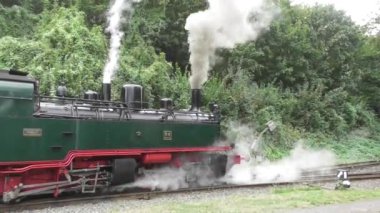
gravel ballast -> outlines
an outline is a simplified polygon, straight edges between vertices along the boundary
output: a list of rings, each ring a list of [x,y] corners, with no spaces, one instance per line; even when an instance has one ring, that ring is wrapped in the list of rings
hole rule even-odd
[[[237,197],[254,196],[262,194],[269,194],[274,187],[264,187],[262,188],[246,188],[226,189],[222,189],[210,191],[202,191],[170,194],[160,195],[151,197],[146,199],[137,199],[123,198],[104,200],[96,200],[81,204],[74,204],[62,207],[50,207],[45,209],[24,211],[22,212],[43,213],[51,212],[66,213],[71,213],[75,212],[80,213],[90,213],[97,212],[95,213],[110,212],[136,212],[137,209],[139,213],[143,209],[148,209],[151,207],[173,203],[189,204],[208,201],[215,201],[222,202],[229,199],[231,197]],[[351,181],[351,189],[380,189],[380,180],[375,179],[373,180],[369,180]],[[375,166],[361,169],[353,169],[348,173],[360,173],[378,171],[380,170],[380,166]],[[313,186],[318,186],[328,190],[334,190],[336,182],[328,182],[322,183],[309,184]],[[279,187],[288,187],[286,186],[276,186]]]

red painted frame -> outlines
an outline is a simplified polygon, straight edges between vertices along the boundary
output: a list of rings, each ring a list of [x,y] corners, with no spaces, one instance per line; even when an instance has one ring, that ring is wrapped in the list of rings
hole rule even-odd
[[[174,147],[170,148],[141,149],[123,149],[101,150],[75,150],[69,151],[65,158],[63,160],[47,161],[33,161],[11,162],[0,162],[0,166],[15,166],[20,168],[12,168],[4,170],[0,170],[0,174],[18,174],[26,172],[33,169],[42,169],[63,168],[69,166],[74,158],[93,157],[98,157],[121,156],[140,156],[144,154],[155,153],[175,153],[198,152],[209,152],[228,151],[233,148],[230,146],[215,146],[211,147],[196,147],[178,148]]]

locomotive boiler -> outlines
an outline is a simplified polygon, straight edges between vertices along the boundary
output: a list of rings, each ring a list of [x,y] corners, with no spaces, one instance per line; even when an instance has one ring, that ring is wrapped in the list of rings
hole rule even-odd
[[[216,105],[211,106],[209,112],[201,112],[200,107],[200,90],[192,90],[192,105],[190,110],[174,110],[173,101],[167,98],[161,100],[159,109],[148,109],[143,101],[143,86],[132,84],[125,84],[122,89],[121,96],[121,101],[111,101],[110,85],[103,85],[103,95],[92,91],[87,91],[82,98],[71,98],[65,97],[65,87],[59,87],[56,97],[39,96],[37,82],[30,77],[3,71],[0,75],[0,133],[1,137],[0,150],[0,195],[5,203],[31,195],[50,194],[56,196],[66,191],[78,191],[84,193],[94,193],[100,188],[133,182],[138,176],[138,171],[164,165],[179,168],[189,164],[194,165],[207,165],[216,177],[224,175],[227,161],[229,157],[228,153],[232,148],[228,145],[214,145],[220,136],[219,113]]]

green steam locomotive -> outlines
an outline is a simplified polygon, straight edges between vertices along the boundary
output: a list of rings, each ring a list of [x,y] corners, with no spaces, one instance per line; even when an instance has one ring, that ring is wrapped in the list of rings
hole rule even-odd
[[[142,85],[126,84],[122,87],[121,102],[110,101],[110,84],[104,84],[102,95],[92,91],[87,91],[82,99],[65,97],[65,87],[58,88],[56,97],[39,96],[37,81],[16,71],[0,72],[0,174],[0,193],[2,200],[6,203],[32,195],[49,194],[56,196],[67,191],[76,191],[84,193],[94,193],[100,188],[132,182],[139,178],[138,171],[164,166],[179,168],[190,165],[207,165],[216,177],[224,174],[229,157],[228,152],[233,148],[229,145],[215,145],[220,135],[220,121],[218,106],[214,104],[210,106],[210,112],[200,112],[200,90],[192,90],[192,106],[190,110],[173,110],[173,100],[166,98],[161,100],[159,109],[144,108]]]

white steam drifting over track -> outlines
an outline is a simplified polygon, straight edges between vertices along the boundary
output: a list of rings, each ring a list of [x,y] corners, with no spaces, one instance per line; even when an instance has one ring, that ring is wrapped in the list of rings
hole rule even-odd
[[[303,171],[314,170],[316,176],[319,172],[322,174],[324,170],[318,171],[321,168],[335,165],[336,161],[335,154],[329,150],[304,148],[300,140],[290,152],[290,155],[276,161],[270,161],[264,158],[262,142],[257,137],[258,134],[255,134],[254,129],[246,125],[242,125],[236,122],[233,122],[229,124],[227,136],[229,135],[228,141],[235,143],[235,153],[239,155],[243,158],[241,164],[236,164],[231,168],[223,179],[224,182],[231,184],[249,184],[264,183],[287,182],[296,181],[300,179]],[[257,149],[252,150],[252,142],[255,148]]]

